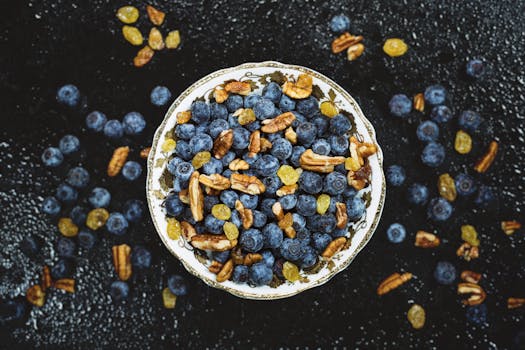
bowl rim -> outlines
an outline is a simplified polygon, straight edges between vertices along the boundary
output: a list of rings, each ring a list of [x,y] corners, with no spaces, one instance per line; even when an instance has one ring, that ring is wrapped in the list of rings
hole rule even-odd
[[[165,247],[183,265],[185,269],[211,287],[226,291],[235,296],[247,299],[260,300],[276,300],[293,296],[312,288],[321,286],[326,283],[339,273],[349,267],[357,255],[361,252],[371,239],[379,223],[384,206],[386,195],[386,182],[383,167],[383,152],[377,141],[375,129],[371,123],[365,116],[355,99],[342,87],[337,83],[323,74],[303,66],[272,61],[263,61],[261,62],[250,62],[214,71],[197,80],[186,89],[175,99],[166,112],[162,121],[155,132],[147,162],[146,197],[151,218],[156,231]],[[288,69],[310,74],[316,78],[321,80],[332,88],[353,106],[359,118],[363,123],[377,148],[376,154],[380,173],[381,185],[379,202],[370,227],[351,255],[345,260],[339,263],[327,274],[321,277],[312,283],[299,284],[288,293],[264,295],[264,293],[253,293],[231,288],[202,274],[190,264],[180,257],[176,251],[170,247],[159,227],[153,209],[152,201],[153,195],[150,190],[153,182],[153,162],[155,153],[167,123],[183,100],[195,89],[207,83],[216,77],[242,69],[250,69],[253,68],[265,68]]]

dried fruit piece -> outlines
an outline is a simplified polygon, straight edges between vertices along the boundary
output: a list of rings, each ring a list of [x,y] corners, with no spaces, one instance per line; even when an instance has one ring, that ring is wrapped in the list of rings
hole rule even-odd
[[[462,272],[460,276],[462,280],[466,282],[478,284],[478,283],[482,277],[482,275],[473,271],[467,270],[462,271]]]
[[[470,152],[472,148],[472,140],[469,134],[461,130],[458,130],[456,134],[454,145],[455,150],[459,153],[462,154],[466,154]]]
[[[447,173],[443,173],[445,174],[440,175],[438,181],[438,190],[440,195],[444,198],[449,201],[453,201],[455,200],[457,195],[456,192],[455,184],[454,179]]]
[[[106,222],[109,217],[109,213],[106,209],[102,208],[98,208],[91,210],[88,214],[86,220],[86,226],[92,230],[96,230],[103,226]]]
[[[237,245],[237,241],[235,240],[230,241],[225,235],[205,234],[198,234],[193,236],[191,240],[191,245],[198,249],[214,251],[224,251],[229,250]]]
[[[179,239],[180,236],[182,232],[182,229],[181,224],[177,219],[173,218],[168,218],[167,221],[167,234],[169,238],[175,240]]]
[[[469,294],[470,296],[466,299],[462,301],[464,305],[468,305],[470,306],[482,304],[486,297],[486,294],[482,287],[477,284],[471,283],[459,283],[457,290],[458,294]]]
[[[291,212],[289,212],[283,216],[282,219],[279,220],[278,223],[279,228],[284,229],[288,227],[292,227],[293,223],[293,217]]]
[[[78,226],[69,218],[60,218],[58,222],[58,227],[59,231],[63,236],[68,237],[73,237],[77,235],[79,230]]]
[[[134,66],[139,68],[147,64],[152,58],[154,54],[154,50],[153,50],[148,46],[146,46],[139,50],[133,60]]]
[[[58,289],[63,290],[69,293],[74,293],[75,291],[75,280],[71,278],[64,278],[56,280],[53,284],[53,287]]]
[[[298,267],[294,264],[288,261],[287,261],[283,263],[282,273],[286,280],[293,282],[298,281],[300,278],[299,271]]]
[[[326,258],[330,258],[338,252],[343,248],[347,241],[348,240],[344,237],[339,237],[330,242],[321,255],[321,256]]]
[[[147,11],[148,16],[151,22],[155,25],[160,26],[163,22],[165,17],[165,13],[157,9],[150,5],[147,5],[146,9]]]
[[[292,185],[296,184],[299,179],[299,175],[295,169],[292,166],[288,165],[283,165],[278,169],[277,174],[281,181],[286,185]]]
[[[456,255],[463,258],[464,260],[469,261],[472,259],[478,258],[479,256],[479,249],[477,246],[473,246],[466,242],[460,246],[456,252]]]
[[[246,96],[247,95],[251,92],[251,86],[249,82],[232,81],[226,84],[225,84],[224,88],[228,93],[232,93]]]
[[[418,111],[423,112],[425,107],[424,96],[424,94],[423,93],[419,93],[415,95],[413,99],[413,108]]]
[[[519,298],[509,297],[507,301],[507,308],[509,309],[513,309],[521,307],[525,305],[525,298]]]
[[[122,27],[122,33],[126,41],[135,46],[139,46],[143,44],[143,37],[139,29],[135,27],[126,25]]]
[[[177,121],[177,124],[183,124],[188,122],[189,121],[190,121],[192,115],[190,110],[186,110],[188,111],[182,111],[177,113],[176,117]]]
[[[512,235],[515,231],[520,229],[521,227],[521,223],[515,220],[510,220],[512,221],[502,221],[501,223],[501,227],[504,233],[508,235]]]
[[[140,152],[140,157],[143,159],[147,159],[151,150],[151,147],[147,147],[143,149]]]
[[[174,309],[176,305],[177,296],[170,291],[167,287],[163,289],[162,294],[163,304],[166,309]]]
[[[350,157],[347,157],[345,161],[345,169],[348,170],[356,171],[360,169],[361,165],[360,166],[359,161],[354,158]]]
[[[471,225],[462,225],[461,228],[461,239],[468,243],[472,246],[477,247],[479,246],[480,242],[478,238],[478,234],[475,228]]]
[[[231,211],[229,207],[227,205],[223,204],[217,204],[212,207],[211,212],[214,217],[220,220],[229,220],[231,216]]]
[[[119,8],[116,14],[117,18],[122,22],[128,24],[135,23],[137,20],[139,16],[139,12],[137,8],[133,6],[124,6],[120,8]]]
[[[201,174],[199,177],[199,182],[211,189],[220,190],[224,190],[229,188],[230,187],[230,183],[229,179],[219,174],[215,174],[209,175]]]
[[[216,102],[220,104],[224,102],[228,99],[229,95],[227,91],[225,89],[219,87],[219,86],[214,88],[214,98]]]
[[[195,228],[189,223],[185,221],[182,221],[180,225],[181,225],[182,233],[183,237],[188,241],[191,241],[192,237],[196,235],[197,233]]]
[[[250,167],[248,163],[244,160],[238,158],[231,161],[228,166],[230,170],[234,171],[241,170],[248,170]]]
[[[200,169],[204,164],[208,163],[211,159],[211,153],[207,151],[202,151],[197,153],[196,153],[192,160],[192,164],[195,169]]]
[[[253,109],[249,108],[242,108],[238,110],[232,115],[239,117],[238,118],[238,123],[243,126],[251,123],[255,121],[256,119]]]
[[[337,202],[336,205],[336,227],[340,229],[341,229],[345,228],[348,222],[348,217],[346,204],[344,203]]]
[[[126,281],[130,278],[132,273],[131,256],[131,247],[126,244],[115,246],[112,247],[113,259],[113,264],[120,280]]]
[[[313,90],[313,78],[308,74],[304,73],[299,75],[296,82],[288,81],[285,82],[282,88],[283,93],[288,96],[295,99],[302,99],[306,98],[310,96]]]
[[[266,119],[262,121],[261,131],[267,133],[275,133],[285,129],[292,124],[292,122],[296,119],[295,115],[291,112],[286,112],[272,119]]]
[[[398,57],[403,55],[407,52],[408,48],[407,44],[401,39],[397,38],[391,38],[386,40],[383,46],[383,50],[388,56],[393,57]]]
[[[235,173],[231,175],[230,180],[231,184],[231,188],[242,192],[254,195],[255,194],[261,194],[266,190],[265,186],[257,177],[244,174],[237,174]]]
[[[440,242],[440,239],[434,234],[419,230],[421,231],[417,231],[415,239],[415,245],[416,247],[427,248],[433,248],[439,246]]]
[[[487,171],[495,159],[498,149],[498,144],[496,141],[492,141],[489,145],[489,147],[486,154],[478,161],[474,167],[475,171],[479,173],[483,173]]]
[[[408,321],[409,321],[414,329],[420,329],[424,327],[425,321],[426,316],[424,308],[417,304],[413,304],[408,311],[407,314]]]
[[[317,203],[316,201],[317,207],[316,206],[317,213],[322,215],[325,214],[328,209],[329,208],[331,199],[329,195],[325,194],[320,194],[317,198]]]
[[[321,103],[320,108],[321,113],[326,116],[330,118],[334,117],[335,116],[339,113],[339,111],[337,107],[333,101],[325,101]]]
[[[148,43],[149,47],[153,49],[158,51],[163,49],[165,46],[162,34],[157,28],[151,28],[148,38]]]
[[[213,147],[213,153],[215,158],[220,159],[228,152],[232,145],[233,141],[233,132],[232,128],[227,130],[223,130],[219,135],[214,142]]]
[[[378,287],[377,290],[377,294],[380,296],[385,294],[397,288],[408,281],[412,278],[412,274],[407,272],[403,273],[404,274],[395,273],[386,278]]]
[[[365,46],[362,43],[358,43],[349,47],[347,50],[347,58],[349,61],[353,61],[360,57],[364,51],[365,50]]]
[[[336,54],[348,49],[350,47],[362,41],[363,37],[359,35],[360,36],[354,36],[347,32],[345,32],[335,39],[333,41],[331,45],[332,53]]]
[[[202,221],[204,212],[204,196],[201,188],[199,182],[199,175],[200,175],[198,171],[194,171],[189,180],[189,185],[188,189],[190,198],[190,207],[193,217],[195,221]]]
[[[162,144],[161,147],[161,151],[165,153],[169,153],[173,152],[176,148],[176,142],[174,139],[170,138],[166,138]]]
[[[276,191],[276,195],[279,197],[285,196],[286,195],[295,193],[298,188],[298,184],[294,184],[292,185],[287,185],[283,186]]]
[[[179,30],[175,30],[169,32],[165,40],[166,48],[171,49],[175,49],[180,45],[181,39]]]
[[[113,177],[119,174],[119,173],[126,161],[130,150],[128,146],[123,146],[125,147],[119,147],[114,150],[112,157],[108,164],[107,172],[108,176]]]
[[[219,282],[223,282],[227,280],[231,277],[233,270],[233,263],[232,259],[229,259],[223,266],[220,271],[217,275],[216,280]]]
[[[297,142],[297,134],[291,126],[287,128],[284,135],[285,135],[285,138],[293,144],[296,144]]]
[[[226,236],[229,240],[235,240],[237,239],[239,235],[239,231],[236,225],[230,222],[225,222],[223,226],[223,231]]]
[[[32,304],[38,307],[42,307],[44,305],[45,299],[45,293],[42,289],[40,285],[33,285],[27,290],[26,295],[26,299]]]

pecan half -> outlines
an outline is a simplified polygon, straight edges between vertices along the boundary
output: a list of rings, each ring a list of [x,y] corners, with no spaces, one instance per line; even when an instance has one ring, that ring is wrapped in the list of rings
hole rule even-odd
[[[140,157],[143,159],[147,159],[151,150],[151,147],[147,147],[143,149],[140,152]]]
[[[215,274],[218,274],[221,269],[223,265],[223,264],[215,260],[213,260],[207,269],[211,272]]]
[[[283,230],[285,234],[288,238],[292,238],[292,239],[296,237],[296,230],[292,227],[294,226],[287,226],[289,227],[285,227]]]
[[[52,285],[52,280],[50,270],[48,266],[44,264],[42,272],[41,287],[44,292]]]
[[[233,132],[232,128],[227,130],[223,130],[219,135],[214,142],[213,147],[213,153],[215,158],[217,159],[221,159],[230,149],[232,145],[233,141]]]
[[[263,260],[263,258],[261,254],[255,253],[249,253],[244,257],[243,264],[245,265],[250,266],[254,264]]]
[[[250,167],[248,163],[245,160],[237,158],[230,162],[228,166],[230,170],[234,171],[241,170],[248,170]]]
[[[231,184],[231,188],[245,193],[253,195],[258,194],[265,192],[265,186],[257,177],[249,175],[243,174],[237,174],[235,173],[231,175],[230,180]]]
[[[424,99],[424,95],[423,93],[419,93],[415,95],[413,99],[413,108],[418,111],[423,112],[424,110],[425,104]]]
[[[113,177],[117,175],[118,175],[126,161],[130,150],[129,147],[125,146],[123,147],[119,147],[114,150],[112,157],[109,162],[108,165],[107,172],[108,176]]]
[[[113,259],[113,264],[120,280],[126,281],[130,278],[132,273],[131,256],[131,248],[126,243],[121,245],[115,246],[112,247]]]
[[[197,234],[191,238],[191,245],[197,249],[215,251],[224,251],[229,250],[235,246],[237,242],[236,240],[230,241],[225,235],[205,234]]]
[[[248,148],[249,152],[248,156],[250,157],[254,157],[255,155],[261,151],[261,140],[260,131],[256,130],[251,133],[249,140],[249,144]]]
[[[291,194],[295,193],[298,188],[298,184],[294,184],[292,185],[285,185],[281,187],[276,191],[276,195],[280,197],[290,194]]]
[[[240,200],[236,200],[235,204],[235,208],[238,212],[244,229],[249,229],[253,224],[253,213],[251,209],[245,208],[244,207],[244,206]]]
[[[155,51],[148,46],[146,45],[145,47],[138,51],[136,55],[133,60],[134,66],[138,68],[139,68],[147,64],[152,58],[155,52]]]
[[[190,207],[192,215],[195,221],[202,221],[204,212],[204,197],[202,189],[199,183],[199,179],[200,175],[198,171],[194,171],[191,176],[189,182],[189,189],[188,187],[189,195]]]
[[[334,171],[335,165],[341,164],[345,162],[345,158],[340,156],[333,157],[321,155],[314,153],[311,149],[307,149],[301,156],[299,160],[302,169],[318,172],[327,173]]]
[[[473,246],[466,242],[464,242],[457,250],[456,252],[457,256],[461,257],[467,261],[469,261],[472,259],[478,258],[479,256],[479,249],[477,246]]]
[[[322,257],[326,258],[330,258],[333,256],[343,248],[346,243],[347,239],[344,237],[339,237],[330,242],[321,255]]]
[[[38,307],[40,307],[44,305],[45,299],[45,293],[42,289],[40,285],[32,285],[26,292],[26,299],[32,304]]]
[[[525,305],[525,298],[521,298],[509,297],[507,301],[507,308],[509,309],[513,309],[521,307]]]
[[[177,124],[183,124],[189,122],[191,118],[191,110],[186,110],[188,111],[182,111],[177,113],[176,117],[177,121]]]
[[[377,295],[381,296],[397,288],[408,281],[412,278],[412,274],[408,272],[401,274],[396,272],[388,277],[380,283],[377,289]]]
[[[310,96],[313,90],[313,81],[312,76],[304,73],[299,75],[296,82],[286,81],[283,85],[282,89],[284,94],[292,98],[297,99],[302,99],[306,98]]]
[[[260,140],[260,152],[264,152],[271,149],[272,148],[272,144],[268,139],[261,137]]]
[[[349,46],[347,50],[347,58],[349,61],[353,61],[360,57],[364,51],[365,50],[365,46],[361,43],[358,43],[354,45]]]
[[[213,189],[220,190],[224,190],[229,188],[230,186],[230,180],[227,178],[219,174],[214,174],[210,175],[200,174],[199,177],[199,181],[200,183]]]
[[[463,300],[463,304],[471,306],[482,304],[486,297],[486,294],[482,287],[477,284],[473,283],[463,282],[465,283],[459,283],[457,290],[458,294],[465,294],[470,295],[468,298]]]
[[[337,202],[336,205],[336,227],[340,229],[341,229],[345,228],[348,222],[347,210],[346,205],[345,203]]]
[[[251,87],[250,83],[246,82],[235,81],[231,81],[224,86],[224,89],[228,92],[246,96],[247,95],[251,92]]]
[[[185,221],[182,221],[180,222],[182,234],[184,238],[188,241],[192,241],[191,240],[195,235],[197,235],[196,229],[189,223]]]
[[[284,134],[286,139],[289,141],[291,142],[289,143],[296,144],[297,142],[297,135],[293,128],[291,126],[287,128]]]
[[[275,216],[277,220],[281,220],[284,216],[284,211],[280,202],[276,201],[272,206],[272,211]]]
[[[473,169],[479,173],[485,173],[489,168],[492,164],[495,159],[498,149],[498,143],[495,141],[491,141],[488,148],[487,152],[475,165]]]
[[[55,281],[53,285],[55,288],[63,290],[70,293],[74,293],[75,291],[75,280],[71,278],[63,278]]]
[[[219,282],[223,282],[227,280],[231,277],[233,270],[234,265],[232,259],[229,259],[222,267],[218,274],[217,275],[216,280]]]
[[[291,227],[293,223],[293,217],[291,212],[288,212],[290,213],[286,213],[279,221],[278,219],[278,224],[279,228],[283,229],[283,230],[288,227]]]
[[[503,231],[505,234],[510,235],[514,233],[515,231],[520,229],[521,227],[521,223],[517,221],[513,220],[511,221],[502,221],[501,223],[501,227]]]
[[[427,248],[433,248],[439,246],[440,242],[440,239],[435,235],[431,233],[420,230],[421,231],[417,231],[415,239],[415,245],[416,247]]]
[[[332,52],[335,54],[339,53],[360,42],[363,40],[363,36],[354,36],[347,32],[345,32],[338,37],[334,39],[331,45]]]
[[[261,131],[267,133],[275,133],[281,131],[285,129],[292,124],[292,122],[296,119],[295,115],[291,112],[286,112],[281,114],[274,118],[270,119],[266,119],[261,122],[262,124]]]
[[[462,280],[466,282],[478,284],[478,283],[482,277],[483,276],[479,273],[473,271],[467,270],[463,270],[465,271],[462,271],[460,276]]]
[[[229,96],[228,92],[224,89],[219,89],[221,88],[217,87],[214,90],[214,97],[216,102],[220,104],[221,104],[226,101]]]
[[[151,22],[155,25],[160,26],[163,22],[165,17],[165,13],[157,9],[150,5],[147,5],[146,9],[147,11],[148,16]]]
[[[179,198],[181,202],[185,204],[189,204],[189,196],[188,189],[182,189],[179,193]]]

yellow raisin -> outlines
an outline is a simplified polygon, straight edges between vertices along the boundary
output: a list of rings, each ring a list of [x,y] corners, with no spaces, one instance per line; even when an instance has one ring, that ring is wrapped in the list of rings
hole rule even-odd
[[[168,139],[165,139],[161,147],[162,152],[168,153],[174,151],[176,147],[176,142],[175,140],[171,138],[166,138]]]
[[[317,201],[317,212],[322,215],[325,214],[328,209],[330,205],[330,196],[326,194],[322,194],[318,196]]]
[[[298,267],[294,264],[288,261],[286,261],[283,265],[282,272],[284,277],[289,281],[294,282],[300,279],[299,271]]]
[[[330,101],[325,101],[321,103],[320,108],[321,113],[326,116],[330,118],[334,117],[335,116],[339,113],[339,111],[334,102]]]
[[[461,226],[461,239],[473,246],[479,246],[480,243],[476,229],[471,225],[465,225]]]
[[[180,45],[181,37],[180,39],[180,34],[178,30],[173,31],[169,32],[165,40],[166,47],[169,49],[175,49]]]
[[[230,222],[225,222],[223,226],[223,230],[227,238],[231,241],[237,239],[239,235],[239,231],[236,225]]]
[[[408,48],[407,44],[401,39],[397,38],[391,38],[386,40],[383,46],[383,51],[388,55],[391,57],[396,57],[404,55],[407,52]]]
[[[173,218],[168,218],[167,221],[167,234],[169,238],[175,240],[179,239],[180,236],[182,232],[182,228],[180,223],[177,219]]]
[[[423,307],[417,304],[413,304],[408,311],[407,314],[408,321],[409,321],[414,329],[420,329],[424,327],[426,315]]]
[[[469,134],[461,130],[459,130],[456,134],[454,145],[455,150],[459,153],[462,154],[466,154],[470,152],[472,148],[472,140]]]
[[[198,169],[202,167],[205,164],[210,161],[211,157],[211,153],[207,151],[201,151],[196,154],[192,160],[192,164],[194,168],[194,169]]]
[[[291,185],[296,184],[299,179],[299,173],[292,167],[288,165],[283,165],[278,169],[277,174],[281,181],[286,185]]]
[[[78,226],[73,223],[72,219],[68,218],[60,218],[58,222],[58,228],[61,234],[66,237],[73,237],[77,235],[79,230]]]
[[[87,216],[86,222],[86,226],[92,230],[96,230],[103,226],[106,222],[109,217],[109,213],[106,209],[102,208],[98,208],[90,211]]]
[[[212,207],[212,208],[211,212],[214,217],[220,220],[226,220],[230,219],[231,215],[231,210],[227,205],[223,204],[217,204]]]
[[[251,123],[255,121],[256,119],[254,112],[251,108],[246,108],[245,110],[244,108],[238,117],[238,121],[240,125],[246,125]]]
[[[345,161],[345,169],[348,170],[356,171],[360,169],[360,166],[359,161],[358,161],[351,157],[347,157]]]
[[[137,8],[133,6],[124,6],[120,8],[119,8],[116,15],[119,20],[124,23],[128,24],[135,23],[137,20],[139,16],[139,12]]]
[[[152,28],[150,31],[148,39],[148,45],[154,50],[162,50],[165,46],[161,32],[156,28]]]
[[[456,191],[454,179],[447,173],[443,173],[445,174],[440,175],[438,181],[438,190],[440,195],[444,198],[449,201],[454,201],[456,198]]]
[[[165,308],[167,309],[171,309],[175,308],[177,297],[177,296],[170,291],[167,287],[163,289],[162,294],[163,303]]]
[[[132,26],[128,26],[127,25],[123,26],[122,31],[124,37],[127,41],[133,45],[138,46],[142,45],[143,41],[143,37],[141,33],[138,28]]]

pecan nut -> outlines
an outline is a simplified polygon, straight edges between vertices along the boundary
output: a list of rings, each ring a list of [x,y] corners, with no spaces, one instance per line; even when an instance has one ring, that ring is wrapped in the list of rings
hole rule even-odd
[[[188,187],[189,195],[190,209],[193,217],[195,221],[202,221],[204,212],[204,197],[202,189],[200,186],[199,179],[200,175],[198,171],[194,171],[191,176],[189,182],[189,189]]]
[[[251,209],[245,208],[241,201],[240,200],[236,200],[235,204],[235,208],[238,212],[244,229],[249,229],[253,224],[253,213]]]
[[[74,293],[75,291],[75,280],[71,278],[64,278],[56,280],[53,284],[55,288],[63,290],[70,293]]]
[[[286,214],[282,217],[282,218],[278,220],[278,224],[279,228],[283,229],[283,230],[288,227],[291,227],[293,224],[293,217],[291,212],[290,212]]]
[[[322,257],[326,258],[330,258],[333,256],[343,248],[347,241],[348,240],[344,237],[339,237],[330,242],[321,255]]]
[[[181,202],[185,204],[189,204],[189,194],[188,189],[182,189],[179,193],[178,195]]]
[[[473,271],[467,270],[463,270],[465,271],[462,271],[460,276],[462,280],[469,283],[473,283],[478,284],[478,283],[482,277],[483,276],[479,273]]]
[[[348,222],[347,210],[346,205],[345,203],[337,202],[336,205],[336,227],[340,229],[341,229],[345,228]]]
[[[126,161],[129,153],[129,147],[125,146],[123,147],[119,147],[114,150],[112,157],[108,164],[107,172],[108,176],[113,177],[117,175],[118,175]]]
[[[243,260],[243,265],[245,265],[250,266],[263,260],[263,258],[261,254],[255,253],[247,253]]]
[[[225,235],[205,234],[197,234],[191,238],[191,245],[197,249],[213,251],[224,251],[229,250],[235,246],[237,242],[236,240],[230,241]]]
[[[327,173],[334,171],[335,165],[341,164],[345,162],[345,158],[340,156],[333,157],[321,155],[314,153],[311,149],[307,149],[301,156],[299,160],[302,169],[318,172]]]
[[[272,211],[274,215],[277,220],[281,220],[284,216],[284,211],[280,202],[276,201],[272,206]]]
[[[38,307],[40,307],[44,305],[45,299],[45,293],[42,289],[40,285],[33,285],[27,290],[26,295],[26,299],[32,304]]]
[[[121,281],[126,281],[130,278],[132,273],[131,256],[131,250],[130,246],[126,244],[115,246],[112,247],[113,259],[113,264],[118,276]]]
[[[272,143],[268,139],[261,137],[260,140],[260,152],[264,152],[271,149],[272,147]]]
[[[251,133],[249,140],[249,144],[248,149],[249,153],[248,155],[249,157],[253,157],[258,153],[261,151],[261,140],[260,131],[256,130]]]
[[[477,284],[473,283],[464,282],[458,284],[458,288],[457,290],[458,294],[466,294],[470,296],[463,300],[463,304],[471,306],[482,304],[486,297],[486,294],[482,287]]]
[[[181,221],[180,223],[182,236],[187,240],[185,241],[191,241],[192,238],[196,235],[197,235],[196,229],[190,223],[185,221]]]
[[[234,81],[232,81],[225,84],[224,88],[228,93],[232,93],[246,96],[247,95],[251,92],[251,87],[250,83],[246,82]]]
[[[227,178],[219,174],[214,174],[210,175],[200,174],[199,177],[199,182],[204,185],[210,188],[218,190],[224,190],[229,188],[230,186],[230,180]]]
[[[299,75],[296,82],[288,81],[285,82],[282,88],[283,93],[289,97],[296,99],[303,99],[308,97],[312,94],[313,88],[313,81],[312,76],[304,73]]]
[[[151,150],[151,147],[147,147],[143,149],[140,152],[140,157],[143,159],[147,159]]]
[[[511,221],[502,221],[501,223],[501,227],[504,233],[508,235],[512,235],[515,231],[520,229],[521,227],[521,223],[517,221],[513,220]]]
[[[222,267],[218,274],[217,275],[216,280],[219,282],[223,282],[227,280],[231,277],[233,270],[234,265],[232,259],[229,259]]]
[[[288,226],[283,229],[284,232],[287,237],[292,239],[296,237],[296,230],[292,227],[294,226]]]
[[[423,93],[419,93],[415,95],[413,99],[413,108],[418,111],[421,112],[423,112],[425,107],[424,96],[424,94]]]
[[[294,184],[292,185],[285,185],[281,187],[276,191],[276,195],[280,197],[287,195],[292,194],[296,192],[298,188],[298,184]]]
[[[192,115],[190,110],[185,110],[187,111],[182,111],[177,113],[176,117],[177,121],[177,124],[182,124],[186,123],[190,121]]]
[[[507,308],[509,309],[513,309],[521,307],[525,305],[525,298],[521,298],[509,297],[507,301]]]
[[[335,54],[339,53],[360,42],[363,40],[363,36],[354,36],[347,32],[346,32],[334,39],[331,45],[332,52]]]
[[[353,61],[360,57],[364,51],[365,50],[365,46],[361,43],[358,43],[354,45],[349,46],[347,50],[347,58],[349,61]]]
[[[484,173],[487,171],[494,161],[498,151],[498,143],[495,141],[491,141],[488,148],[487,152],[475,165],[473,169],[479,173]]]
[[[431,233],[423,231],[419,230],[421,231],[417,231],[415,239],[415,245],[416,247],[427,248],[433,248],[439,246],[440,243],[440,239],[435,235]]]
[[[44,265],[42,272],[41,287],[44,292],[52,285],[52,280],[50,270],[48,266],[46,265]]]
[[[229,96],[228,92],[224,89],[219,89],[221,88],[217,87],[214,90],[214,98],[217,103],[221,104],[227,100]]]
[[[462,257],[464,260],[469,261],[472,259],[478,258],[479,256],[479,249],[477,246],[473,246],[466,242],[464,242],[457,250],[456,252],[457,256]]]
[[[237,158],[230,162],[228,166],[230,170],[234,171],[241,170],[248,170],[250,167],[248,163],[245,160]]]
[[[232,128],[227,130],[223,130],[219,135],[214,142],[212,152],[213,150],[214,157],[217,159],[221,159],[230,149],[232,145],[233,141],[233,132]]]
[[[218,261],[214,260],[213,260],[207,269],[211,272],[215,274],[218,274],[223,266],[223,264]]]
[[[285,137],[290,143],[295,144],[297,143],[297,135],[293,128],[292,127],[288,127],[284,133]]]
[[[406,272],[401,274],[399,273],[395,273],[391,275],[381,282],[377,289],[377,295],[381,296],[397,288],[408,281],[412,278],[412,273]]]
[[[291,112],[285,112],[272,119],[266,119],[262,121],[261,131],[267,133],[275,133],[281,131],[285,129],[292,124],[292,122],[296,119],[295,115]]]
[[[249,175],[243,174],[237,174],[235,173],[231,175],[230,180],[231,184],[231,188],[245,193],[253,195],[260,194],[265,192],[265,186],[257,177]]]

